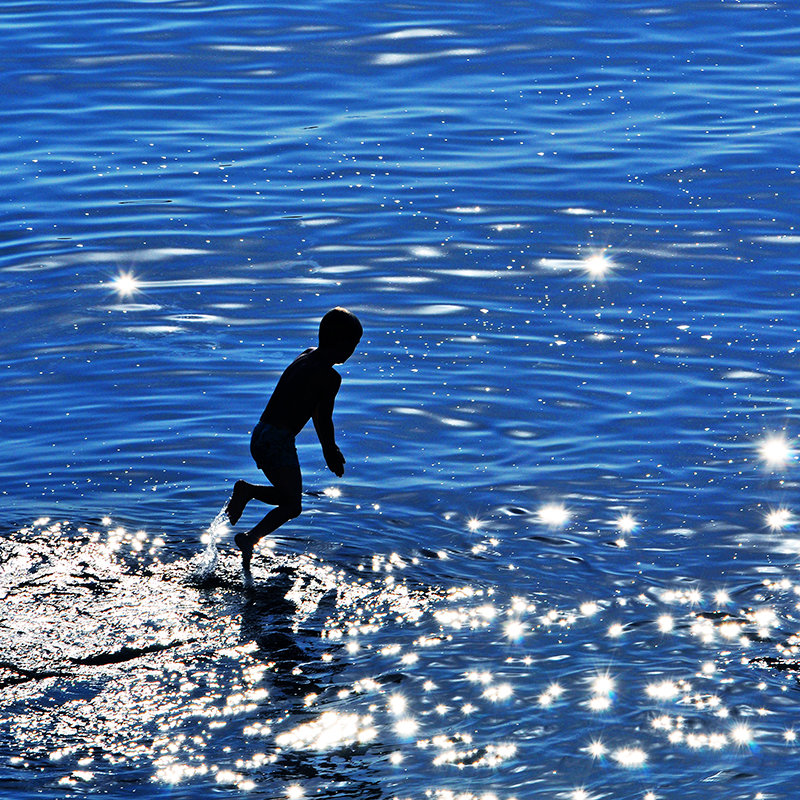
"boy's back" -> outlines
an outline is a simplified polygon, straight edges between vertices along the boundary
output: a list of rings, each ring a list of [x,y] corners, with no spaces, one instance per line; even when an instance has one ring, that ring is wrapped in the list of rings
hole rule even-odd
[[[317,348],[309,348],[290,364],[282,374],[259,421],[289,430],[295,437],[312,416],[320,403],[332,403],[341,383],[341,377],[328,362],[319,357]]]

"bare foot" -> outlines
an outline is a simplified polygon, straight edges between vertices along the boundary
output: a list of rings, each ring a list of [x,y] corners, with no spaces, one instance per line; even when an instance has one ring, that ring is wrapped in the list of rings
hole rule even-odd
[[[231,498],[226,508],[226,512],[233,526],[238,522],[249,499],[245,489],[246,485],[245,481],[239,480],[235,484]]]
[[[253,551],[253,545],[246,533],[241,532],[235,535],[234,540],[242,554],[242,566],[244,572],[249,573],[250,569],[250,564]]]

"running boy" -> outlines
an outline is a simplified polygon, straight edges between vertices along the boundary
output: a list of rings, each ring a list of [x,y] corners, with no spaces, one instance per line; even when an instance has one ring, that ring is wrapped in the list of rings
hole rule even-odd
[[[345,460],[335,442],[332,416],[335,398],[341,384],[341,377],[332,365],[344,363],[353,353],[363,334],[363,328],[356,316],[342,308],[335,308],[325,314],[320,324],[318,347],[305,350],[282,374],[252,434],[250,448],[253,459],[272,485],[255,485],[242,480],[236,481],[226,512],[232,524],[236,525],[248,501],[255,499],[274,507],[251,531],[236,533],[235,542],[241,551],[244,570],[248,572],[254,546],[262,538],[301,513],[302,478],[294,438],[312,418],[328,468],[339,477],[343,476]]]

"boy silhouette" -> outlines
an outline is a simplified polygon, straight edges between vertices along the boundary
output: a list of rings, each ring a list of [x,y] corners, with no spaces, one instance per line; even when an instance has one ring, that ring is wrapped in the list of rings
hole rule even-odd
[[[257,466],[265,474],[271,485],[256,485],[243,480],[236,481],[226,512],[232,525],[236,525],[249,501],[255,499],[274,507],[250,531],[237,533],[234,540],[242,554],[243,569],[248,573],[254,546],[259,540],[301,513],[302,478],[294,438],[312,418],[328,468],[339,477],[343,476],[345,460],[335,441],[332,417],[335,398],[341,384],[341,377],[332,365],[344,363],[353,353],[363,334],[363,328],[357,317],[344,308],[337,307],[326,313],[320,322],[318,346],[307,349],[288,366],[281,376],[251,436],[250,450]]]

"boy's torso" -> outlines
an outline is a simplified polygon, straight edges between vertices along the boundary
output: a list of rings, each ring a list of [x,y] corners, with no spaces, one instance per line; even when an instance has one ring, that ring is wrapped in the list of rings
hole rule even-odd
[[[317,405],[326,394],[335,393],[338,374],[330,365],[315,358],[316,348],[309,348],[294,360],[282,374],[261,416],[261,421],[286,429],[296,436],[312,416]]]

